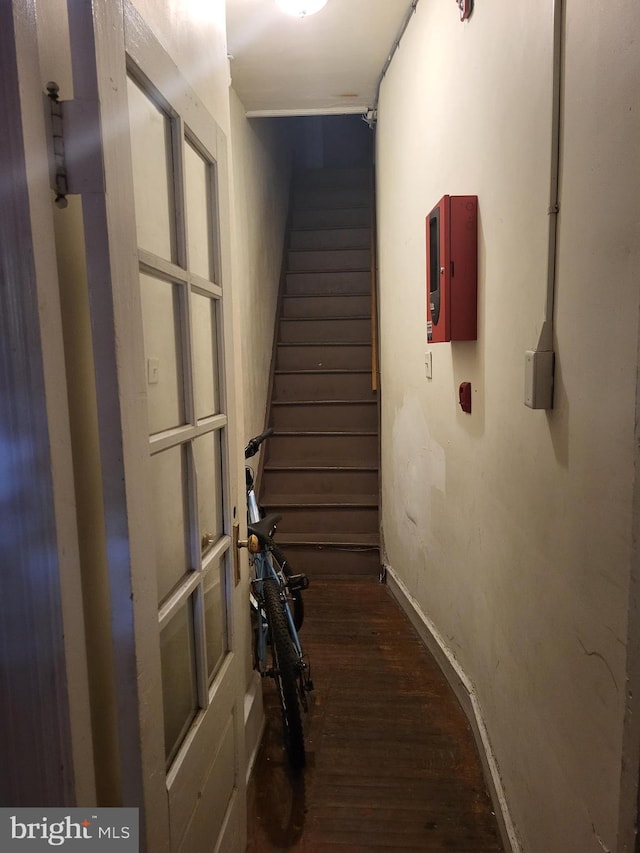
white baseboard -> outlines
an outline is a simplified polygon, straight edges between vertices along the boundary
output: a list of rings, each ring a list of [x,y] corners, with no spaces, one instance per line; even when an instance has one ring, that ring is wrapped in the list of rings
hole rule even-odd
[[[245,694],[244,707],[245,747],[247,757],[246,774],[246,780],[248,784],[253,768],[264,731],[265,720],[262,702],[262,686],[260,676],[254,672],[254,676]]]
[[[440,634],[401,580],[390,566],[385,565],[386,582],[391,592],[408,617],[426,646],[434,657],[454,692],[468,719],[472,729],[483,767],[485,778],[493,804],[505,850],[509,853],[523,853],[511,818],[501,779],[479,703],[474,688]]]

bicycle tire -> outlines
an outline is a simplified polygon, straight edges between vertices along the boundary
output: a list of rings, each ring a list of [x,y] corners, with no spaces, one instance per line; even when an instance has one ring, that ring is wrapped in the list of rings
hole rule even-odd
[[[304,621],[304,603],[301,591],[298,590],[291,593],[294,624],[298,633],[301,629]],[[277,544],[271,540],[271,547],[272,555],[285,577],[290,577],[294,572],[288,559]]]
[[[274,676],[279,694],[282,713],[284,744],[292,771],[297,774],[304,768],[306,760],[304,738],[298,693],[301,680],[298,656],[290,636],[277,582],[271,578],[263,582],[265,608],[270,631]]]

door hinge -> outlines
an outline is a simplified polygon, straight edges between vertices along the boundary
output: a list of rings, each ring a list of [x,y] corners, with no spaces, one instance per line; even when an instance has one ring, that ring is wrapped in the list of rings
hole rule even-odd
[[[68,205],[67,196],[91,192],[104,193],[104,173],[102,161],[98,102],[59,99],[59,85],[49,81],[45,98],[45,112],[48,122],[50,185],[55,194],[55,205],[63,209]]]

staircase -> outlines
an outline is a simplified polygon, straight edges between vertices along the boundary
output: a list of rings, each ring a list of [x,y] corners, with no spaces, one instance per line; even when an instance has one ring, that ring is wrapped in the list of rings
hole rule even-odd
[[[297,179],[294,194],[288,257],[280,302],[269,421],[276,431],[267,444],[260,485],[260,501],[267,511],[283,514],[276,537],[298,571],[314,574],[377,574],[380,568],[378,522],[378,418],[377,395],[372,389],[371,283],[371,189],[368,169],[319,169],[305,173]]]

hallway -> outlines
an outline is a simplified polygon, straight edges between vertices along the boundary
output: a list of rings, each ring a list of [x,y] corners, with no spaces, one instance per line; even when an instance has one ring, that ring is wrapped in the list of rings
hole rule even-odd
[[[311,663],[315,688],[306,722],[307,768],[303,779],[292,785],[284,767],[278,704],[270,683],[265,691],[266,728],[249,789],[249,851],[348,851],[358,853],[379,850],[452,851],[499,851],[503,849],[469,726],[446,680],[385,586],[372,577],[339,578],[315,577],[305,596],[306,616],[301,638]]]

